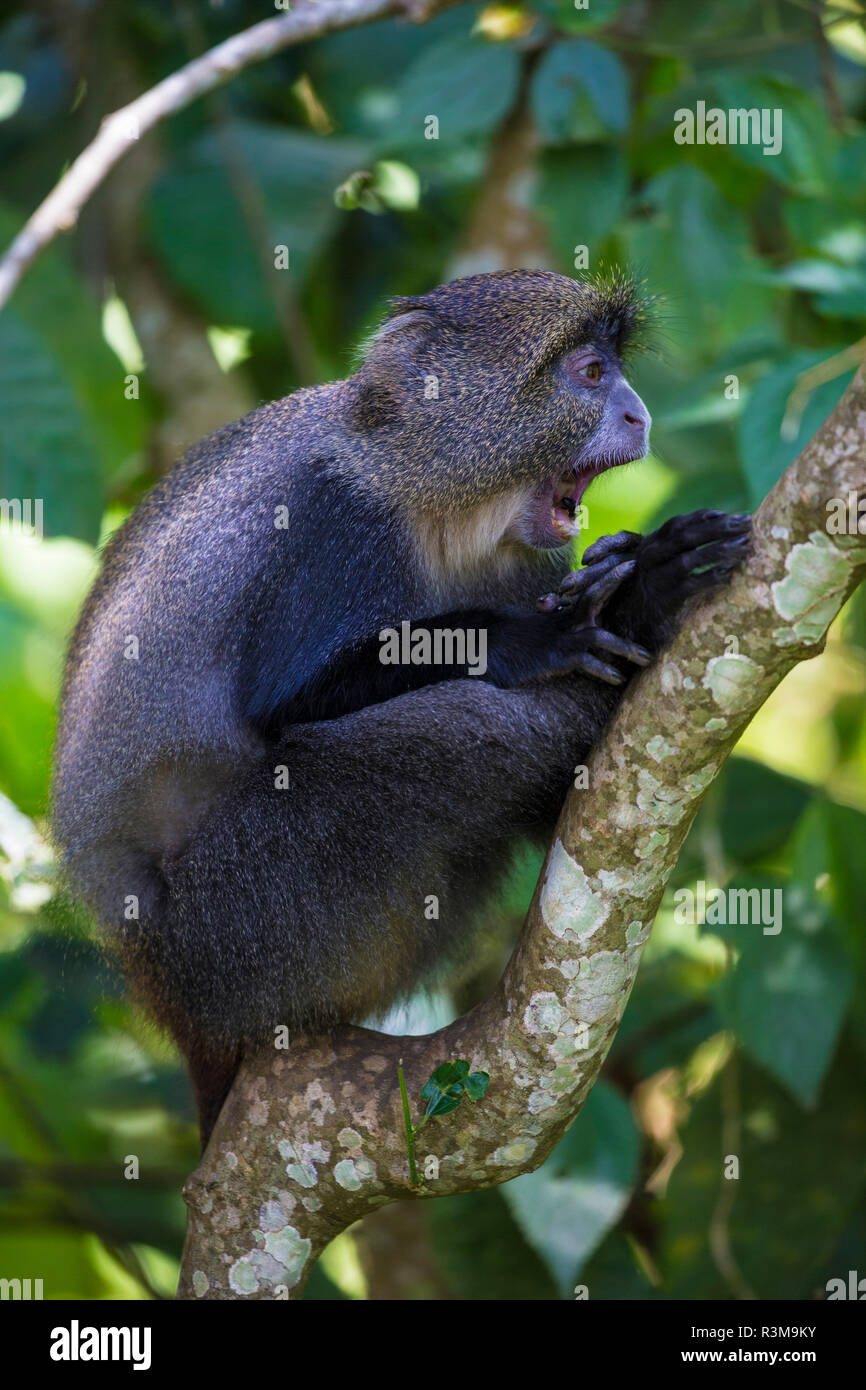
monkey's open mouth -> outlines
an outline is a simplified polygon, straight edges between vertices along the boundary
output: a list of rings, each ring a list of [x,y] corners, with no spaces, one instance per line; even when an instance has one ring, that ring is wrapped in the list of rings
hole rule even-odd
[[[595,478],[620,465],[633,462],[644,456],[645,448],[643,444],[633,450],[622,450],[613,455],[609,454],[578,466],[564,474],[547,492],[549,508],[548,527],[555,537],[553,544],[562,546],[580,531],[579,507],[586,489]]]
[[[563,543],[579,532],[580,528],[578,510],[583,494],[589,484],[598,473],[605,470],[602,466],[577,469],[561,478],[553,487],[550,504],[550,516],[553,529]]]

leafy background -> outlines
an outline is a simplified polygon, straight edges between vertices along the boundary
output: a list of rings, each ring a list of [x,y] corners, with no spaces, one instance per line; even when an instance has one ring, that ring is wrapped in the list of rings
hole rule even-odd
[[[187,442],[300,383],[343,375],[389,293],[417,293],[454,274],[523,262],[572,271],[575,245],[587,245],[591,266],[628,261],[662,302],[653,347],[634,361],[633,378],[654,414],[652,459],[597,483],[590,497],[590,537],[624,526],[644,530],[680,509],[753,507],[839,398],[863,349],[866,325],[866,40],[855,0],[834,7],[763,0],[711,3],[538,0],[535,5],[459,7],[422,26],[394,20],[318,41],[257,66],[138,143],[83,213],[76,231],[33,266],[0,322],[0,494],[44,499],[45,539],[0,535],[0,1202],[0,1276],[43,1277],[46,1297],[149,1299],[172,1293],[184,1226],[180,1187],[197,1154],[191,1104],[176,1054],[130,1007],[78,914],[49,893],[40,838],[64,645],[96,564],[97,546]],[[565,1299],[582,1283],[594,1298],[812,1298],[849,1269],[866,1270],[866,932],[866,720],[866,606],[861,595],[839,618],[823,655],[792,673],[748,731],[694,826],[671,888],[708,883],[784,889],[784,931],[679,926],[668,894],[619,1035],[584,1113],[543,1168],[492,1192],[388,1209],[333,1244],[311,1282],[308,1298]],[[263,12],[250,0],[205,5],[137,0],[122,5],[43,3],[6,18],[0,31],[0,238],[5,243],[110,111]],[[525,856],[484,931],[470,973],[394,1015],[392,1027],[428,1031],[479,998],[502,968],[539,866]],[[674,111],[697,103],[782,109],[784,149],[675,144]],[[290,248],[290,270],[273,270],[274,244]],[[740,1180],[724,1180],[726,1154],[740,1157]],[[423,138],[428,115],[439,116],[439,139]]]

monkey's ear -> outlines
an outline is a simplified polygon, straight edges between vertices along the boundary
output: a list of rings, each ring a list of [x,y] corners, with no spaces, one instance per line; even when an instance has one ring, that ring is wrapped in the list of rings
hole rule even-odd
[[[411,395],[424,374],[424,364],[437,330],[436,315],[427,309],[414,308],[411,300],[399,301],[400,307],[368,339],[363,363],[353,379],[355,385],[351,413],[353,426],[358,429],[372,429],[399,422]]]
[[[365,362],[384,345],[388,356],[388,349],[396,343],[398,350],[408,351],[419,346],[427,340],[435,328],[435,315],[427,309],[412,307],[413,300],[398,301],[400,307],[375,330],[365,345]]]

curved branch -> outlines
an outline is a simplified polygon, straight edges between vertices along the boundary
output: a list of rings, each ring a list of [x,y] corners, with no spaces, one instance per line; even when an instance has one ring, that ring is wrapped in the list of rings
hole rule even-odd
[[[822,650],[828,626],[866,570],[866,543],[860,534],[828,534],[828,499],[866,498],[866,375],[861,371],[827,421],[767,497],[754,518],[754,552],[729,585],[700,600],[672,646],[631,687],[589,766],[589,790],[569,794],[516,951],[495,993],[468,1014],[431,1036],[397,1038],[358,1028],[306,1040],[244,1064],[199,1167],[185,1188],[190,1215],[178,1296],[210,1299],[298,1297],[323,1246],[352,1222],[393,1199],[436,1197],[498,1184],[539,1166],[580,1112],[616,1032],[670,872],[704,795],[745,726],[792,666]],[[492,1076],[485,1100],[459,1109],[423,1131],[423,1150],[438,1160],[424,1190],[411,1190],[396,1070],[402,1056],[411,1097],[441,1062],[461,1057]]]
[[[423,21],[463,0],[326,0],[298,0],[290,12],[262,21],[209,50],[125,106],[105,117],[94,140],[77,158],[15,238],[0,261],[0,309],[6,303],[31,262],[60,232],[72,229],[85,202],[139,137],[167,117],[229,81],[246,68],[274,55],[286,47],[397,14],[407,14]]]

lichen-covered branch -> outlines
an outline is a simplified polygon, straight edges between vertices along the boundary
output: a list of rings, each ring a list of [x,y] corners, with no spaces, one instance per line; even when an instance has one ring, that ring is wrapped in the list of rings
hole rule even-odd
[[[866,570],[866,538],[856,532],[857,502],[866,496],[866,378],[861,371],[831,416],[766,499],[755,516],[753,553],[728,586],[704,598],[662,658],[633,684],[589,767],[589,789],[569,794],[518,946],[498,988],[486,1001],[438,1033],[421,1038],[396,1038],[357,1028],[303,1041],[243,1067],[199,1167],[186,1187],[190,1218],[178,1296],[210,1299],[298,1297],[323,1246],[352,1222],[395,1198],[427,1199],[497,1184],[539,1166],[579,1113],[616,1033],[664,888],[700,802],[744,727],[791,667],[821,650],[828,626]],[[411,1098],[440,1063],[461,1057],[493,1078],[482,1104],[468,1103],[422,1131],[419,1158],[426,1188],[411,1189],[397,1076],[401,1056]],[[845,507],[855,524],[847,534],[828,524]]]
[[[105,117],[94,140],[81,153],[20,231],[0,261],[0,308],[7,302],[30,263],[59,233],[75,227],[81,208],[115,165],[143,134],[167,117],[234,78],[240,72],[289,46],[400,13],[421,21],[462,0],[295,0],[289,12],[270,17],[235,35],[201,55],[123,107]]]

